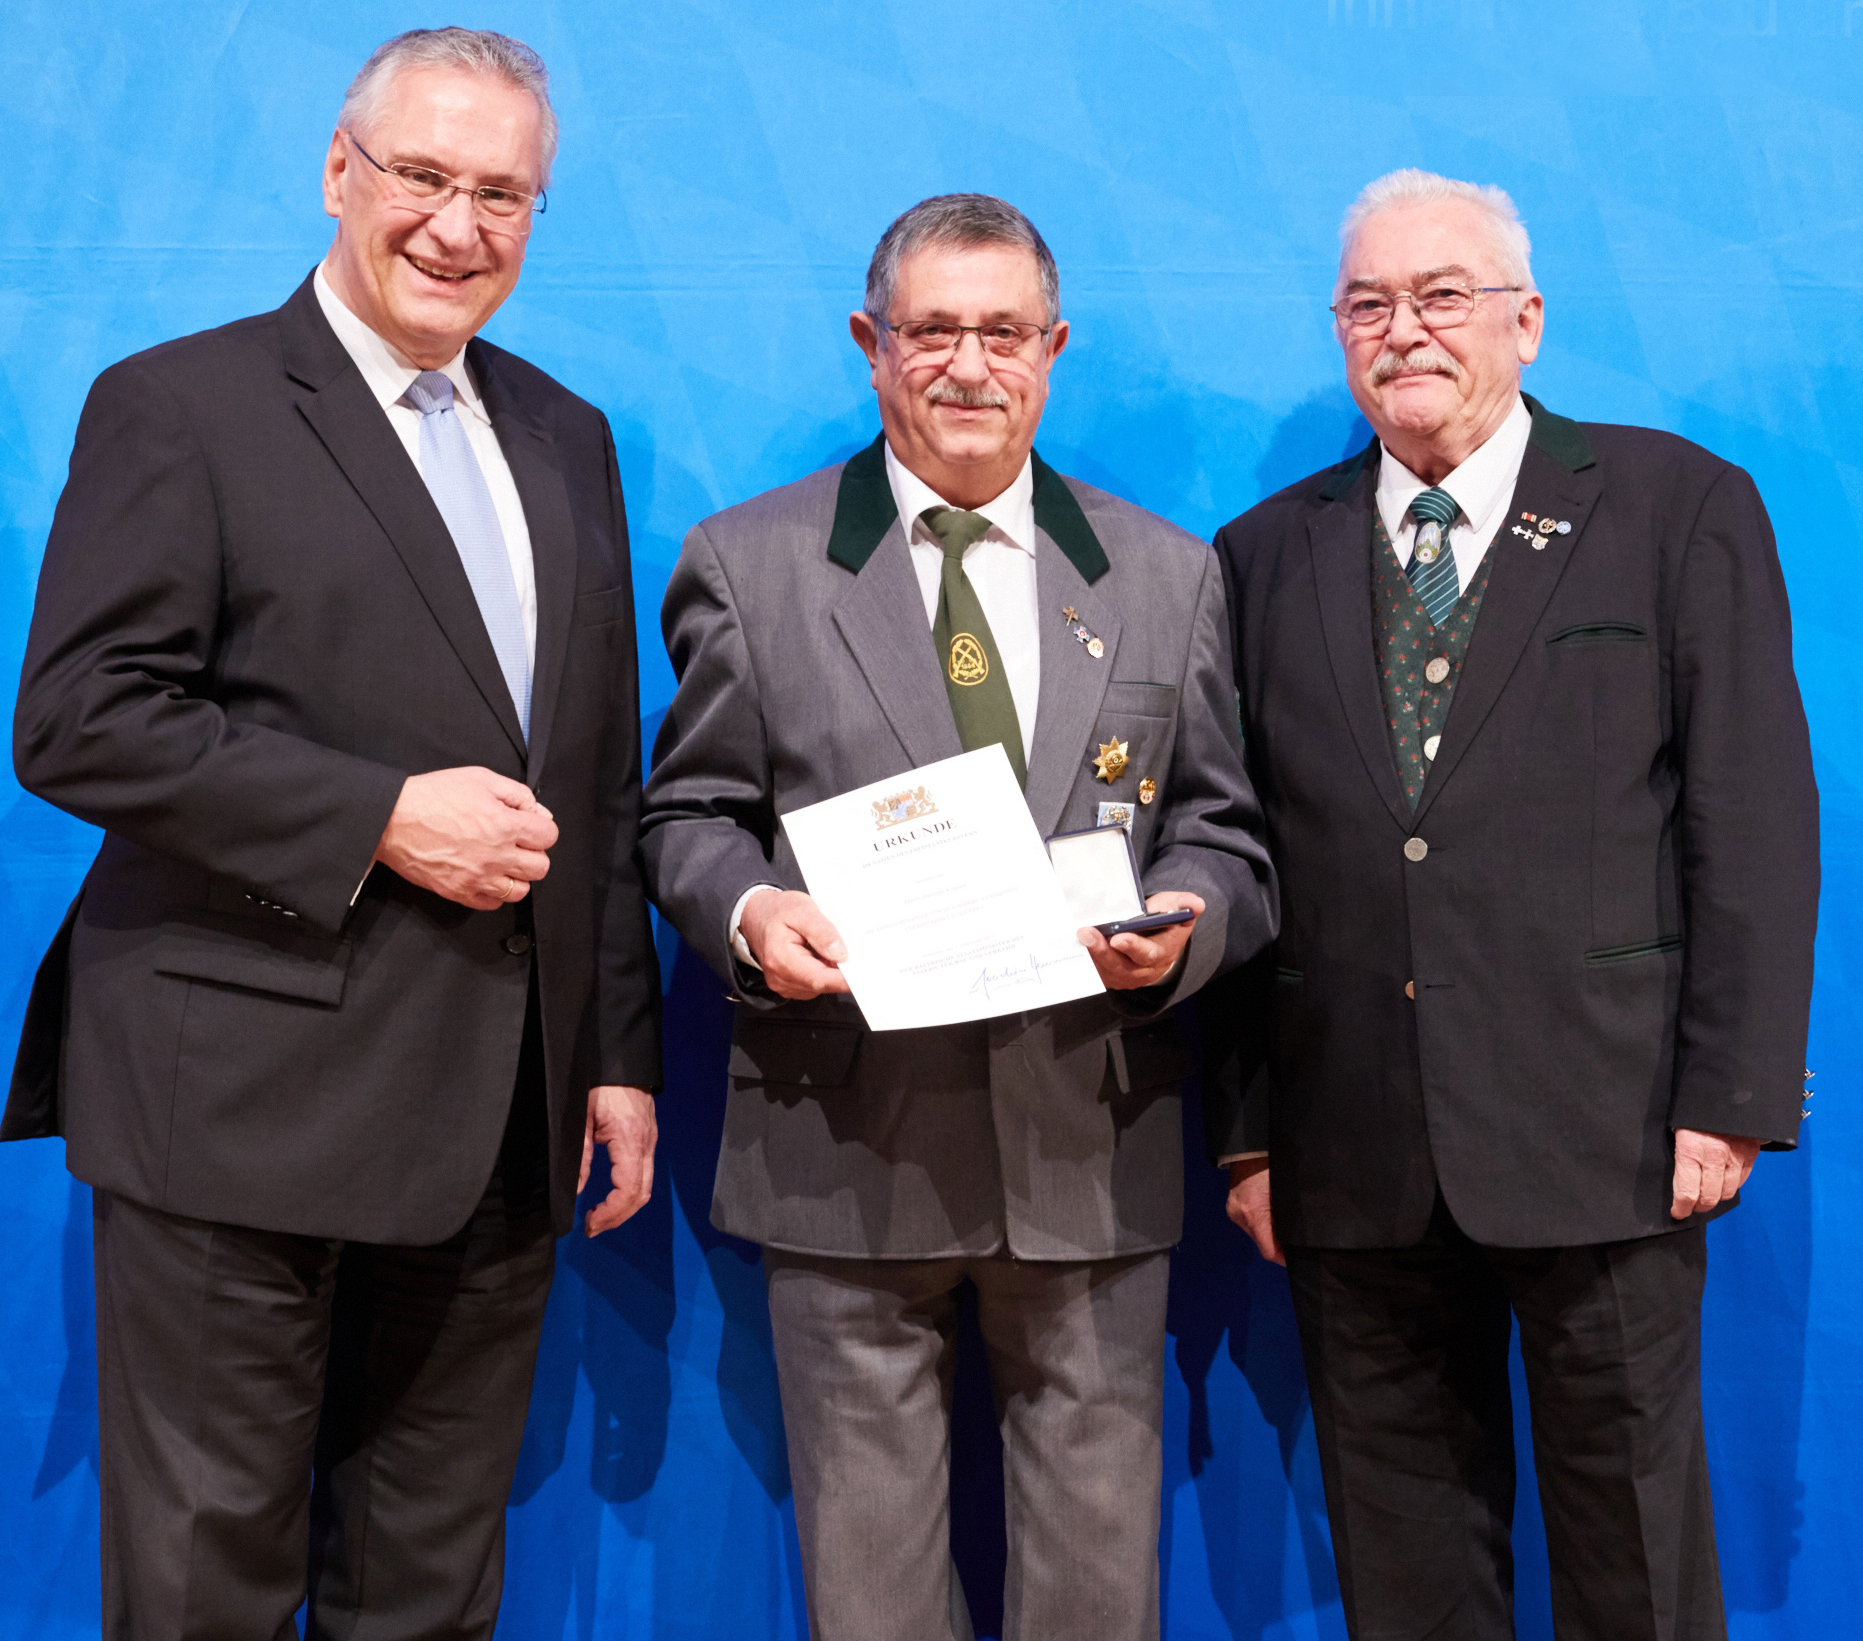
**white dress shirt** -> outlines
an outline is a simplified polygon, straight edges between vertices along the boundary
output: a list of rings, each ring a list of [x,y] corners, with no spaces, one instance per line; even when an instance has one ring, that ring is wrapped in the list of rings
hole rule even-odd
[[[1028,458],[1006,491],[973,510],[991,521],[990,531],[966,549],[962,565],[982,607],[1009,685],[1020,727],[1025,763],[1031,756],[1040,685],[1040,652],[1032,462]],[[926,509],[951,505],[896,459],[889,442],[884,451],[887,475],[924,602],[928,628],[935,624],[944,559],[942,546],[926,529],[920,516]],[[738,925],[750,896],[771,885],[759,884],[746,891],[734,907],[729,925],[732,950],[741,961],[757,966]]]
[[[453,384],[455,409],[486,482],[509,557],[525,633],[529,662],[534,672],[537,604],[531,543],[521,501],[498,439],[464,360],[464,347],[441,370]],[[353,313],[336,294],[320,265],[314,276],[314,288],[322,310],[419,471],[421,414],[402,398],[422,370]]]
[[[1492,436],[1439,484],[1457,503],[1460,513],[1448,532],[1461,594],[1467,591],[1491,543],[1504,524],[1531,432],[1531,413],[1518,397],[1508,416]],[[1375,501],[1401,566],[1409,567],[1418,523],[1407,514],[1410,502],[1429,486],[1386,449],[1382,453]],[[1218,1165],[1265,1156],[1264,1151],[1225,1154]]]
[[[1531,413],[1519,398],[1499,428],[1438,485],[1453,498],[1461,511],[1448,533],[1459,582],[1458,594],[1467,593],[1489,546],[1504,524],[1531,432]],[[1401,566],[1408,568],[1418,523],[1407,514],[1410,502],[1428,486],[1386,448],[1382,454],[1376,493],[1376,504]]]

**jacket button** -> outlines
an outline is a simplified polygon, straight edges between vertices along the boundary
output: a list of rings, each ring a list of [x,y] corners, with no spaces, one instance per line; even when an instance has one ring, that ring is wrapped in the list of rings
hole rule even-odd
[[[528,933],[516,932],[505,937],[502,942],[503,949],[512,955],[522,955],[530,951],[533,943],[532,938]]]
[[[1432,684],[1441,684],[1448,678],[1450,670],[1450,662],[1445,657],[1435,657],[1428,661],[1424,670],[1427,681]]]
[[[1407,998],[1414,1000],[1415,996],[1415,992],[1414,981],[1407,981],[1404,988],[1405,994]]]
[[[1407,839],[1403,847],[1403,853],[1410,862],[1420,862],[1428,855],[1429,847],[1426,841],[1419,837],[1412,837]]]

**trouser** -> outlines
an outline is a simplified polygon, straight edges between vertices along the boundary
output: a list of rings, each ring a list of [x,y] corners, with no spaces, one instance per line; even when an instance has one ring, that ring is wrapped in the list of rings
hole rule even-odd
[[[1440,1196],[1426,1236],[1412,1248],[1349,1251],[1287,1248],[1347,1629],[1359,1641],[1507,1641],[1513,1636],[1511,1535],[1516,1470],[1508,1366],[1510,1317],[1518,1320],[1530,1404],[1534,1460],[1549,1550],[1554,1628],[1559,1641],[1721,1641],[1725,1634],[1700,1404],[1699,1322],[1707,1253],[1702,1226],[1623,1243],[1536,1249],[1481,1247],[1459,1231]]]
[[[960,1283],[972,1280],[1002,1438],[1008,1544],[1003,1641],[1153,1641],[1159,1634],[1157,1546],[1162,1459],[1162,1385],[1168,1253],[1080,1263],[1025,1262],[1003,1257],[874,1262],[766,1250],[764,1258],[811,1630],[819,1641],[969,1641],[971,1626],[948,1547],[950,1424]]]
[[[505,1505],[518,1455],[554,1255],[541,1065],[532,1019],[500,1156],[482,1199],[463,1230],[437,1247],[384,1247],[184,1219],[98,1189],[94,1204],[99,1399],[103,1632],[108,1641],[296,1641],[295,1610],[308,1598],[309,1641],[486,1641],[492,1634],[502,1588]]]

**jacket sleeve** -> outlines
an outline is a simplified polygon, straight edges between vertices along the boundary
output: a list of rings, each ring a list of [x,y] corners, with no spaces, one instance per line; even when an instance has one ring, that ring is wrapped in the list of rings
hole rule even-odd
[[[132,360],[105,373],[93,387],[79,424],[67,485],[58,504],[41,572],[15,713],[14,760],[20,784],[58,807],[156,853],[220,874],[326,931],[340,928],[404,782],[404,773],[252,722],[232,722],[215,699],[225,602],[219,516],[209,462],[177,399],[149,366]]]
[[[1213,553],[1205,553],[1180,695],[1179,724],[1152,855],[1143,873],[1146,894],[1175,890],[1197,893],[1207,902],[1166,1005],[1184,1000],[1215,976],[1245,963],[1273,939],[1278,928],[1278,887],[1266,845],[1263,816],[1243,761],[1224,587]]]
[[[1800,1118],[1819,885],[1818,801],[1805,718],[1793,670],[1790,612],[1772,531],[1758,492],[1745,472],[1728,466],[1707,491],[1674,576],[1669,656],[1675,752],[1682,780],[1678,847],[1685,942],[1670,1126],[1761,1138],[1777,1146],[1795,1145]]]
[[[784,873],[770,860],[775,834],[774,785],[757,685],[733,589],[702,525],[688,534],[665,594],[661,626],[678,685],[656,741],[654,769],[646,793],[642,846],[648,892],[686,941],[721,975],[733,980],[747,999],[763,1003],[772,997],[757,975],[735,962],[729,950],[729,917],[742,893],[757,883],[781,883]]]
[[[626,613],[614,623],[622,650],[610,685],[608,754],[600,771],[599,816],[608,841],[607,860],[598,862],[596,884],[596,1084],[659,1088],[662,1078],[660,967],[654,950],[639,847],[642,803],[639,682],[631,581],[623,579],[629,590]],[[631,575],[626,516],[612,434],[603,417],[603,445],[613,530],[624,577]]]

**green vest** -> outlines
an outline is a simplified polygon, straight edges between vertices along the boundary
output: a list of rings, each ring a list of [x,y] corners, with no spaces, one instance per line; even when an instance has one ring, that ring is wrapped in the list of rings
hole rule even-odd
[[[1484,556],[1480,569],[1439,630],[1432,626],[1425,608],[1399,562],[1380,514],[1374,505],[1371,539],[1374,647],[1392,747],[1408,803],[1414,811],[1420,800],[1477,618],[1494,558],[1492,547]]]

